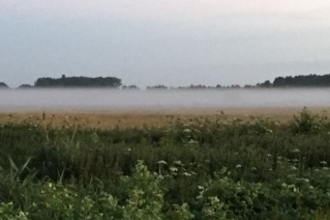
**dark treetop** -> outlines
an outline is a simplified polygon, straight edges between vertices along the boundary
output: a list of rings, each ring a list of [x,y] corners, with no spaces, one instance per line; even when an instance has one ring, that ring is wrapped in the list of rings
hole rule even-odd
[[[99,77],[95,78],[85,77],[66,77],[64,74],[62,77],[57,79],[51,78],[39,78],[35,83],[35,87],[69,87],[67,88],[74,87],[79,87],[100,88],[98,87],[107,88],[117,88],[121,86],[121,79],[114,77]]]
[[[279,88],[286,87],[330,87],[330,74],[322,75],[311,74],[309,75],[301,75],[295,76],[279,77],[275,78],[274,82],[272,83],[268,80],[256,86],[262,87],[266,87],[264,88],[271,87]]]
[[[9,88],[4,82],[0,82],[0,88]]]

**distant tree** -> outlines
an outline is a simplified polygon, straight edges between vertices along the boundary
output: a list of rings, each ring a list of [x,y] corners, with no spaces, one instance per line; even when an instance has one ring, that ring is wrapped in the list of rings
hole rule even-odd
[[[3,82],[0,82],[0,89],[10,88],[8,86],[8,85]]]
[[[120,88],[123,90],[139,90],[141,89],[137,86],[135,85],[131,85],[127,86],[125,85]]]
[[[155,89],[166,90],[168,89],[168,87],[163,85],[158,85],[154,86],[147,86],[147,90]]]
[[[189,90],[198,90],[213,89],[221,88],[220,84],[219,86],[218,84],[217,87],[203,85],[201,84],[196,85],[190,84],[192,85],[185,87],[187,86],[182,86],[175,88],[176,87],[171,87],[171,89]]]
[[[286,82],[285,84],[285,79],[282,77],[279,77],[275,78],[275,79],[273,83],[273,86],[276,87],[280,87],[285,86]]]
[[[121,86],[121,79],[114,77],[99,77],[95,78],[85,77],[67,77],[63,74],[62,77],[57,79],[49,78],[39,78],[35,83],[35,87],[84,87],[84,88],[88,87],[99,88],[97,87],[108,88],[117,88]]]
[[[329,87],[330,85],[330,74],[322,75],[311,74],[309,75],[300,75],[292,77],[293,76],[282,77],[278,77],[274,79],[273,86],[276,87]]]
[[[264,83],[258,84],[258,87],[264,88],[268,88],[272,86],[272,83],[268,80],[267,79]]]
[[[197,85],[191,85],[190,84],[189,89],[200,89],[198,90],[202,89],[206,89],[208,88],[204,85],[199,84]]]
[[[231,85],[230,88],[241,88],[240,85],[234,84],[235,85]]]
[[[20,89],[28,89],[33,88],[33,86],[28,84],[23,84],[18,87]]]
[[[38,80],[36,81],[34,86],[37,87],[52,87],[56,86],[56,80],[51,78],[38,78],[40,79],[36,79]]]
[[[244,88],[251,89],[249,88],[254,88],[254,86],[250,85],[244,85]]]

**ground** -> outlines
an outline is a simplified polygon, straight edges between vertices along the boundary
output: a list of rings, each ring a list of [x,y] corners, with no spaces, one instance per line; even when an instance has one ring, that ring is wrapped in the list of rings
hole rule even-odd
[[[249,120],[254,117],[268,118],[284,123],[288,122],[295,115],[299,114],[302,108],[247,108],[243,109],[206,109],[184,110],[163,110],[153,111],[149,110],[145,111],[125,111],[121,112],[117,111],[105,111],[85,112],[81,111],[71,112],[58,111],[54,112],[45,112],[41,111],[37,112],[0,112],[0,123],[9,122],[16,122],[27,121],[38,122],[44,125],[51,125],[55,126],[70,125],[89,127],[110,128],[116,127],[118,126],[122,128],[148,126],[165,126],[178,120],[189,121],[193,120],[197,118],[202,119],[213,120],[217,119],[224,120],[233,120],[238,119],[245,120]],[[330,108],[315,108],[308,108],[315,114],[330,116]]]

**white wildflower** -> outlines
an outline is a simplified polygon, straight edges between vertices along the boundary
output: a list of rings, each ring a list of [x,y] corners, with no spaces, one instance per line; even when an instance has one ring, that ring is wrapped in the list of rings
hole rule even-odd
[[[191,130],[187,128],[183,130],[185,133],[190,133],[191,131]]]
[[[295,153],[300,153],[300,150],[297,148],[295,148],[290,152]]]
[[[328,163],[325,161],[321,161],[320,164],[325,165]]]
[[[198,185],[198,189],[200,190],[204,190],[205,188],[202,186]]]
[[[184,172],[183,175],[189,177],[191,176],[191,174],[187,172]]]
[[[163,160],[161,160],[156,163],[158,164],[162,164],[167,165],[167,162]]]
[[[297,167],[293,166],[291,166],[292,171],[293,170],[297,170]]]

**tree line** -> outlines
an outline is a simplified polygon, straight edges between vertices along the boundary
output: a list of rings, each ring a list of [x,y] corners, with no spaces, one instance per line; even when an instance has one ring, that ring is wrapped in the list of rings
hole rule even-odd
[[[34,85],[24,84],[20,85],[18,88],[24,89],[33,88],[119,88],[122,84],[121,79],[114,77],[97,77],[95,78],[79,76],[81,77],[67,77],[63,74],[61,78],[53,78],[47,77],[39,78],[35,81]],[[0,88],[9,88],[7,84],[3,82],[0,82]]]
[[[284,77],[276,77],[273,82],[266,80],[265,82],[254,85],[246,85],[242,87],[236,84],[228,86],[223,86],[219,84],[215,86],[208,86],[200,84],[196,85],[183,86],[175,87],[168,87],[162,84],[153,86],[147,86],[146,89],[149,90],[165,90],[169,89],[184,90],[194,90],[217,89],[242,88],[288,88],[311,87],[330,87],[330,74],[321,75],[311,74],[309,75],[288,76]],[[79,76],[81,77],[67,77],[63,74],[61,78],[38,78],[32,87],[32,85],[24,84],[18,87],[23,89],[32,88],[100,88],[120,88],[124,90],[136,90],[141,89],[135,85],[122,85],[121,79],[114,77],[97,77],[95,78]],[[9,88],[7,84],[3,82],[0,82],[0,88]]]
[[[38,78],[34,85],[36,87],[89,87],[104,87],[117,88],[121,86],[121,79],[114,77],[98,77],[94,78],[86,77],[67,77],[63,74],[62,77],[57,79],[51,78]]]
[[[203,90],[206,89],[219,89],[242,88],[248,88],[246,89],[253,88],[290,88],[313,87],[317,88],[324,87],[330,87],[330,74],[321,75],[312,74],[308,75],[289,76],[285,77],[276,77],[272,83],[268,80],[262,83],[258,83],[255,85],[245,85],[242,87],[239,85],[235,84],[228,86],[223,86],[219,84],[215,86],[207,86],[199,84],[197,85],[192,85],[184,87],[176,87],[178,88],[171,87],[169,88],[163,85],[152,86],[148,86],[147,89],[182,89],[180,90],[191,89]]]
[[[324,75],[322,76],[314,74],[311,74],[306,76],[300,75],[292,77],[291,76],[287,77],[278,77],[274,80],[273,85],[275,87],[299,87],[297,86],[304,87],[326,87],[330,86],[330,74]]]

